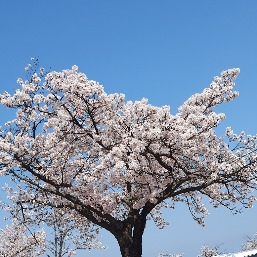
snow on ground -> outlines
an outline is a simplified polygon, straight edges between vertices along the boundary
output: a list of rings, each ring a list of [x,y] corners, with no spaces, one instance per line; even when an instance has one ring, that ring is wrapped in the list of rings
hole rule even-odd
[[[216,257],[246,257],[250,256],[249,257],[254,254],[257,254],[257,250],[249,250],[251,251],[247,251],[235,253],[231,253],[217,256],[213,256]]]

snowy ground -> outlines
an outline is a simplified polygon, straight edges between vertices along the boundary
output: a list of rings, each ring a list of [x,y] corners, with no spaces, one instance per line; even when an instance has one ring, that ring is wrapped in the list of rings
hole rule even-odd
[[[246,257],[250,256],[249,257],[254,254],[257,254],[257,250],[250,250],[252,251],[247,251],[235,253],[226,254],[217,256],[214,257]]]

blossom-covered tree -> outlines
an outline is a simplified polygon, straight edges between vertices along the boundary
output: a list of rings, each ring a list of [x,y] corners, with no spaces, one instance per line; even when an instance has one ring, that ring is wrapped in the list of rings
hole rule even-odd
[[[1,207],[12,220],[16,220],[20,222],[24,228],[26,228],[31,232],[43,227],[47,228],[47,233],[45,243],[45,255],[49,257],[51,256],[58,257],[69,257],[76,254],[76,250],[106,249],[106,247],[101,244],[99,240],[99,227],[97,227],[82,216],[74,215],[71,210],[68,210],[63,208],[59,209],[51,207],[39,206],[34,203],[33,206],[29,205],[25,202],[21,201],[21,194],[26,194],[26,190],[24,191],[18,184],[17,191],[13,191],[13,187],[9,187],[7,183],[3,188],[7,195],[7,199],[9,200],[9,204],[2,202]]]
[[[99,241],[98,238],[98,229],[94,228],[85,218],[79,216],[72,219],[69,211],[62,210],[54,210],[52,214],[50,220],[48,217],[47,223],[48,227],[52,228],[53,240],[47,240],[47,249],[52,253],[47,256],[62,257],[76,255],[76,251],[79,250],[106,249]]]
[[[44,230],[37,231],[36,233],[30,234],[25,225],[21,224],[17,220],[13,220],[12,226],[7,225],[5,229],[0,229],[0,257],[34,257],[41,256],[41,254],[45,252],[45,234]]]
[[[252,238],[248,237],[247,241],[243,244],[243,250],[253,250],[257,249],[257,234],[256,232]]]
[[[224,114],[214,112],[214,107],[234,99],[239,94],[233,90],[235,80],[240,69],[231,69],[223,72],[201,93],[191,96],[179,109],[177,115],[172,115],[168,106],[156,107],[149,104],[146,99],[134,102],[125,102],[124,94],[107,94],[99,83],[88,79],[85,74],[78,72],[77,66],[73,66],[71,70],[65,70],[61,72],[51,72],[44,76],[33,72],[31,80],[17,79],[20,87],[13,95],[6,92],[0,96],[0,103],[8,108],[16,109],[16,118],[5,123],[2,129],[0,141],[0,162],[2,175],[8,174],[25,183],[24,190],[20,200],[30,205],[47,206],[68,210],[78,217],[82,217],[112,233],[117,240],[123,257],[142,257],[142,238],[147,220],[151,217],[160,228],[166,224],[162,217],[162,208],[174,207],[176,202],[182,202],[187,205],[194,219],[200,224],[204,225],[204,216],[208,213],[202,201],[203,196],[208,197],[215,207],[222,205],[230,209],[234,208],[234,204],[240,202],[246,207],[251,207],[254,200],[253,190],[256,186],[256,137],[242,133],[238,135],[234,134],[231,128],[227,128],[225,138],[217,136],[214,129],[225,118]]]
[[[200,254],[199,253],[198,257],[211,257],[221,255],[222,253],[219,246],[212,247],[206,246],[208,245],[203,245],[202,247],[201,245]]]
[[[157,256],[159,257],[181,257],[184,255],[182,254],[172,254],[166,253],[162,253]]]
[[[219,246],[211,247],[207,245],[204,245],[200,247],[200,252],[197,257],[212,257],[217,256],[222,254],[222,253]],[[162,253],[157,256],[159,257],[181,257],[185,255],[183,254],[176,254],[166,253]]]

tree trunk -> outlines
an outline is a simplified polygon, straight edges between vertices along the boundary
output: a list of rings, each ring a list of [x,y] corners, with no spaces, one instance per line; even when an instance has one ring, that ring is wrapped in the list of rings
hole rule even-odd
[[[119,244],[122,257],[142,257],[142,239],[145,227],[146,221],[146,219],[139,219],[138,221],[137,219],[133,227],[128,223],[124,230],[117,234],[115,236]]]
[[[119,242],[120,250],[122,257],[142,257],[142,238],[143,237],[132,240],[132,242],[128,238],[124,236],[123,238],[123,236],[117,241]]]

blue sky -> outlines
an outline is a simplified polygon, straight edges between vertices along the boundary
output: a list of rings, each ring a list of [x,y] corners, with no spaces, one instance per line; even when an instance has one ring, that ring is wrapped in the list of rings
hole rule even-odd
[[[178,107],[191,95],[202,90],[209,85],[213,77],[228,68],[239,67],[242,71],[236,82],[240,97],[231,103],[218,109],[226,113],[227,118],[217,132],[222,133],[225,127],[231,125],[236,132],[257,133],[256,118],[257,74],[257,0],[244,1],[232,0],[161,0],[120,1],[116,0],[76,0],[34,1],[30,0],[0,1],[0,92],[16,90],[16,79],[25,75],[24,68],[32,57],[38,57],[42,66],[56,70],[68,69],[75,64],[90,78],[100,82],[108,93],[117,92],[125,93],[127,100],[136,100],[146,96],[153,105],[170,105],[172,114],[176,113]],[[222,248],[228,251],[238,251],[245,238],[257,231],[257,202],[255,207],[239,215],[233,215],[227,210],[221,208],[217,210],[210,208],[210,214],[206,220],[206,227],[202,228],[193,221],[185,207],[180,205],[165,214],[171,225],[163,230],[159,230],[149,223],[144,236],[143,257],[155,257],[160,252],[185,253],[185,257],[195,257],[201,244],[215,245],[223,243]],[[103,233],[102,240],[110,249],[104,252],[92,251],[82,256],[98,257],[105,256],[116,257],[120,256],[117,242],[110,234]],[[7,114],[2,112],[0,122],[8,119]]]

